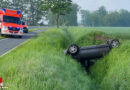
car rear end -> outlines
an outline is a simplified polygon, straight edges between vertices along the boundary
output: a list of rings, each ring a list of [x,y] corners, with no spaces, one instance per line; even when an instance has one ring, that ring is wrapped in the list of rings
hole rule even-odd
[[[25,22],[23,20],[22,23],[23,33],[28,33],[28,28]]]

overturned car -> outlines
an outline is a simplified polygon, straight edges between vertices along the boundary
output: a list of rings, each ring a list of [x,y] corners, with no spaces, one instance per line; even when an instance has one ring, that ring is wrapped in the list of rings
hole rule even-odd
[[[64,51],[66,52],[65,53],[68,55],[69,55],[73,56],[71,57],[75,59],[83,65],[81,66],[83,66],[88,69],[91,64],[91,60],[97,59],[102,57],[108,53],[114,48],[119,46],[120,44],[119,40],[117,39],[110,39],[106,41],[106,44],[98,45],[89,46],[83,47],[79,47],[78,45],[74,44],[70,45],[68,49]],[[87,60],[87,65],[86,63]]]

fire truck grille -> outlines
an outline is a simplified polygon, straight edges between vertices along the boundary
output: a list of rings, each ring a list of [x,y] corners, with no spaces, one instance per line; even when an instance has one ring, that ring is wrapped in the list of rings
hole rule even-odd
[[[14,27],[10,28],[9,26],[8,28],[9,30],[14,31],[19,31],[21,29]]]

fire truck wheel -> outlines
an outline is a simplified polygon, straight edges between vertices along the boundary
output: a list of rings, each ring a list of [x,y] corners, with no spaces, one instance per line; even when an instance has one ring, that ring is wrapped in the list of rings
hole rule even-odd
[[[67,51],[68,54],[75,55],[79,53],[79,49],[80,49],[78,45],[74,44],[70,45]]]

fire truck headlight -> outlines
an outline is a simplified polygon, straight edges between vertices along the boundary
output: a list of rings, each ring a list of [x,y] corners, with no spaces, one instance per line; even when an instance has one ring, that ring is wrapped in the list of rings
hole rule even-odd
[[[4,31],[9,29],[5,26],[3,26],[2,30],[4,30]]]
[[[20,30],[20,28],[18,27],[15,29]]]

